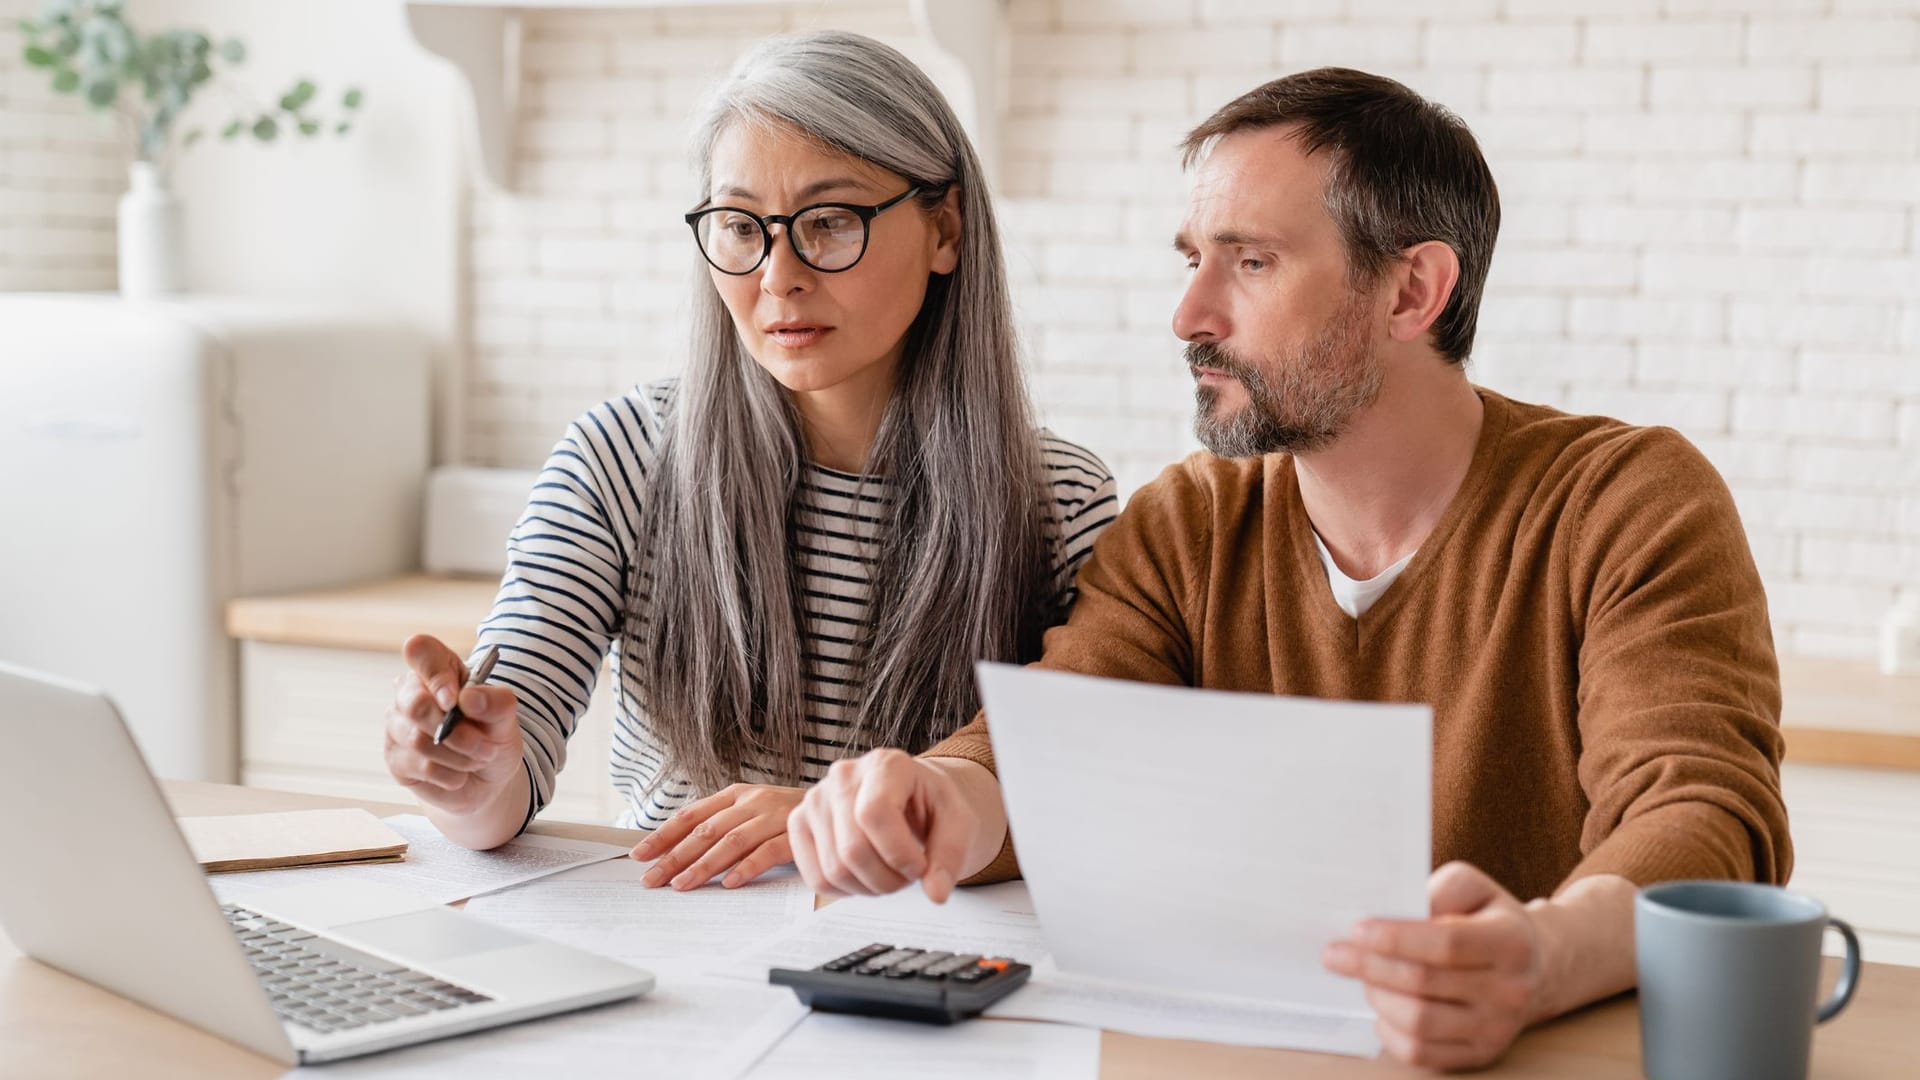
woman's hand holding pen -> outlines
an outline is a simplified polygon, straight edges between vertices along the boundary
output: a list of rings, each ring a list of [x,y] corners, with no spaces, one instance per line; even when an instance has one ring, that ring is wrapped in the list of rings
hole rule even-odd
[[[684,807],[632,851],[634,859],[658,859],[642,881],[650,888],[668,884],[682,890],[700,887],[724,873],[723,886],[730,888],[749,882],[771,868],[793,860],[786,834],[789,813],[799,804],[805,792],[798,788],[738,783]]]
[[[522,739],[513,690],[501,685],[466,685],[467,674],[460,657],[439,640],[427,635],[414,635],[402,646],[408,672],[396,680],[396,695],[385,724],[385,760],[392,776],[428,806],[457,816],[488,807],[510,788],[522,771]],[[457,701],[463,717],[436,746],[435,732]]]

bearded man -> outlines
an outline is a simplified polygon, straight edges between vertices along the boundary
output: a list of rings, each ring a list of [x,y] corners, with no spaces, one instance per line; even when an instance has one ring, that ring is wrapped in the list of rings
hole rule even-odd
[[[1524,404],[1470,383],[1465,370],[1498,226],[1498,190],[1474,139],[1460,119],[1388,78],[1326,68],[1266,84],[1223,107],[1185,140],[1192,203],[1175,241],[1191,280],[1173,319],[1196,384],[1198,452],[1136,493],[1085,564],[1070,621],[1047,634],[1041,667],[1124,679],[1286,695],[1431,704],[1434,716],[1433,872],[1429,920],[1367,920],[1324,952],[1327,967],[1365,982],[1387,1052],[1409,1063],[1450,1070],[1496,1060],[1526,1026],[1633,986],[1632,899],[1637,886],[1678,877],[1784,882],[1792,854],[1779,783],[1779,685],[1764,592],[1730,493],[1705,458],[1678,433]],[[957,882],[1017,875],[984,716],[917,758],[886,750],[838,765],[789,818],[797,864],[816,887],[850,893],[891,891],[917,879],[938,900]],[[1253,859],[1262,833],[1313,822],[1192,821],[1191,828],[1245,836]],[[1180,814],[1178,792],[1142,792],[1141,814]],[[1180,717],[1168,716],[1164,739],[1181,739]]]

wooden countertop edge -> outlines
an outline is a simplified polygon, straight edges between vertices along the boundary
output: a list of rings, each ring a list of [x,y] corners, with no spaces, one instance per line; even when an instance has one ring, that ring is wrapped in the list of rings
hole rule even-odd
[[[1920,734],[1869,732],[1793,726],[1783,727],[1786,744],[1785,762],[1789,764],[1820,764],[1920,771]]]
[[[414,574],[362,586],[292,595],[242,598],[230,602],[225,616],[229,635],[247,641],[398,653],[403,642],[414,633],[429,633],[463,655],[473,649],[478,623],[485,616],[498,584],[490,579],[453,579]],[[1914,714],[1914,731],[1826,724],[1783,724],[1788,763],[1834,765],[1920,771],[1920,713]],[[1825,671],[1827,662],[1799,657],[1782,662],[1783,676],[1806,689],[1788,698],[1803,716],[1811,703],[1820,702],[1819,711],[1832,710],[1840,725],[1864,700],[1875,713],[1851,718],[1881,719],[1890,712],[1903,715],[1914,694],[1903,683],[1897,692],[1857,697],[1845,693],[1847,681]]]

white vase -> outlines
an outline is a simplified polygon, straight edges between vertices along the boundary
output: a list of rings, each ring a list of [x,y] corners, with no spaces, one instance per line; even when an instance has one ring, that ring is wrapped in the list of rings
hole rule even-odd
[[[163,175],[153,163],[136,161],[131,165],[129,189],[118,203],[119,286],[122,297],[132,300],[147,299],[186,291],[183,211],[179,199],[167,189]]]

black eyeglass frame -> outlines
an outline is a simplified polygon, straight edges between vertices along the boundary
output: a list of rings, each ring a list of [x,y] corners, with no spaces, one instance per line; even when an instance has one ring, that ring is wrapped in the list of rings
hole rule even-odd
[[[879,204],[861,205],[838,202],[817,203],[802,207],[790,214],[762,216],[742,208],[724,205],[699,208],[685,214],[685,220],[694,234],[696,245],[706,262],[717,271],[732,276],[745,276],[761,268],[770,256],[774,243],[771,225],[783,225],[791,248],[803,264],[819,273],[840,273],[851,269],[863,259],[871,238],[871,223],[879,214],[926,190],[922,185],[913,185],[902,193]],[[859,253],[846,266],[833,269],[823,268],[813,263],[801,251],[792,226],[798,217],[819,209],[840,209],[854,214],[862,220],[863,235]],[[707,252],[699,234],[699,220],[706,216],[723,211],[741,214],[754,220],[759,225],[763,239],[763,252],[754,264],[745,270],[733,271],[719,265]]]

